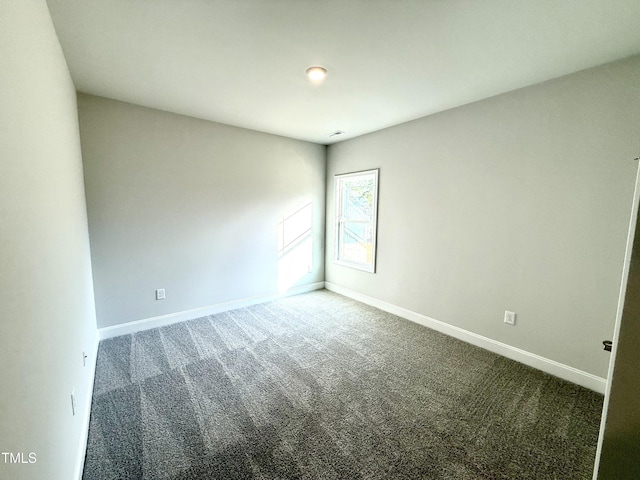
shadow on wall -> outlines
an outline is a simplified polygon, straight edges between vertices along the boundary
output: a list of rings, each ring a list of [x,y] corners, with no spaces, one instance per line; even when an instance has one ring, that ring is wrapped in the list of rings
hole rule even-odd
[[[280,218],[278,224],[278,291],[282,295],[293,286],[303,277],[312,271],[313,265],[312,234],[312,201],[299,206],[291,212]]]

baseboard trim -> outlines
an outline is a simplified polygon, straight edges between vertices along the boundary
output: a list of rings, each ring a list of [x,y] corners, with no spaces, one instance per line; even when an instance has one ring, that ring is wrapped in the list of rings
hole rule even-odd
[[[324,288],[324,282],[317,282],[315,283],[294,287],[282,294],[271,294],[240,299],[206,306],[174,313],[149,318],[103,328],[99,328],[99,336],[100,340],[106,339],[168,325],[226,311],[272,301],[283,297],[290,296],[317,290]]]
[[[97,360],[97,354],[99,342],[99,331],[95,330],[92,343],[87,353],[86,366],[89,369],[86,388],[83,399],[85,399],[83,406],[82,416],[81,437],[76,460],[75,471],[74,479],[78,480],[82,480],[85,459],[88,442],[89,427],[95,377]]]
[[[483,336],[384,301],[366,295],[329,282],[325,282],[326,289],[380,309],[479,347],[537,369],[552,375],[595,391],[604,395],[606,385],[606,379],[538,355]]]

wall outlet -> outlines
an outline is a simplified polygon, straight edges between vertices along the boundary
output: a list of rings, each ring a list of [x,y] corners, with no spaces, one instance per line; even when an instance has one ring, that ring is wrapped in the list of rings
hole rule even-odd
[[[156,289],[156,300],[161,300],[165,299],[165,289]]]
[[[75,389],[72,389],[71,396],[71,400],[72,416],[75,416],[77,407],[76,403],[75,394]]]
[[[514,326],[515,326],[516,317],[516,313],[515,312],[505,311],[504,319],[504,323]]]

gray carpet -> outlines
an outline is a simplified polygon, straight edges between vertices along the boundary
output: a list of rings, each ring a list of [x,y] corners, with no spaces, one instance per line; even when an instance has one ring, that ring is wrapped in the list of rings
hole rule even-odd
[[[298,479],[591,479],[603,396],[328,291],[319,291],[103,341],[99,349],[84,479]]]

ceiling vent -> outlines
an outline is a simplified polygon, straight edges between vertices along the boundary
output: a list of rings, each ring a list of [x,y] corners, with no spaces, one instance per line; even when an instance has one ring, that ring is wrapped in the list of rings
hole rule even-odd
[[[337,130],[328,134],[328,137],[335,137],[340,136],[345,134],[345,132],[340,130]]]

